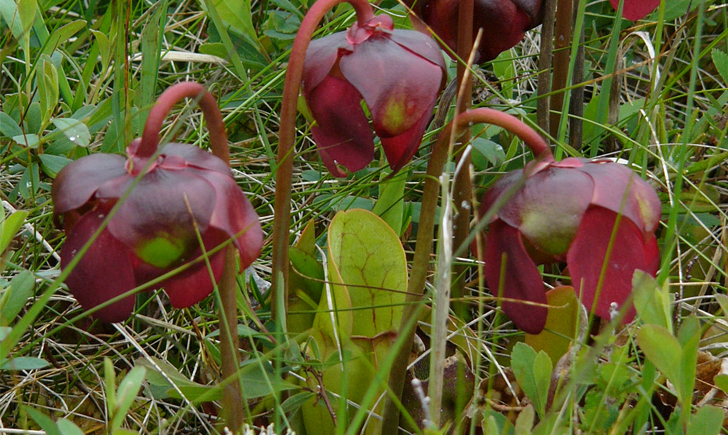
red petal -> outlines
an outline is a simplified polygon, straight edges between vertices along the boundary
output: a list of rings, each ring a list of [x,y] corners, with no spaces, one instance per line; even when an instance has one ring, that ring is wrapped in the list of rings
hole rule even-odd
[[[523,170],[515,170],[505,174],[492,185],[485,193],[481,202],[479,217],[483,218],[490,209],[495,206],[496,202],[500,199],[502,195],[510,191],[511,189],[517,189],[517,184],[522,182],[524,177]],[[492,216],[491,221],[497,219],[497,212]],[[511,194],[511,196],[517,193],[517,190],[514,190]]]
[[[541,276],[535,264],[528,255],[517,230],[502,221],[498,220],[490,224],[486,242],[485,257],[485,277],[492,293],[498,294],[501,280],[501,270],[503,254],[505,254],[505,277],[503,277],[503,287],[502,296],[506,298],[546,304],[547,300]],[[547,316],[547,307],[528,305],[515,302],[503,301],[502,306],[505,312],[521,330],[533,334],[537,334],[544,328]]]
[[[594,192],[591,204],[609,209],[615,212],[620,212],[638,226],[643,232],[646,239],[657,227],[661,213],[661,203],[654,189],[637,175],[634,171],[623,165],[611,162],[590,162],[577,169],[588,174],[594,181]]]
[[[326,166],[334,175],[341,176],[342,172],[337,168],[336,163],[342,165],[348,170],[353,172],[364,168],[374,158],[374,149],[372,133],[363,110],[360,104],[361,96],[353,86],[346,81],[329,76],[322,81],[320,85],[307,95],[307,100],[316,123],[312,128],[313,135]]]
[[[128,249],[105,229],[99,235],[65,281],[71,292],[86,311],[134,288],[135,280]],[[103,215],[96,210],[92,210],[81,218],[81,219],[68,234],[62,251],[61,268],[65,270],[67,266],[103,222]],[[120,322],[129,317],[134,309],[135,297],[130,296],[103,308],[92,315],[104,322]]]
[[[443,73],[442,69],[428,60],[404,48],[385,36],[372,37],[355,47],[354,53],[341,57],[339,64],[342,74],[362,95],[370,111],[375,131],[380,138],[397,136],[410,130],[425,117],[430,118],[439,91]]]
[[[189,165],[201,169],[205,169],[215,171],[230,176],[231,172],[229,167],[224,161],[212,154],[197,147],[192,145],[173,143],[169,143],[163,146],[162,155],[168,158],[171,156],[179,156]],[[164,159],[160,165],[164,168]]]
[[[339,32],[311,41],[307,49],[304,62],[303,77],[303,86],[304,94],[308,94],[315,88],[319,86],[329,73],[335,64],[339,56],[339,49],[351,48],[346,39],[346,32]]]
[[[498,213],[499,217],[510,225],[518,228],[522,235],[530,240],[536,248],[553,255],[564,255],[577,233],[583,215],[591,201],[594,185],[591,178],[578,170],[567,168],[550,167],[526,178],[524,186],[504,206]]]
[[[109,224],[108,229],[116,238],[137,252],[153,239],[164,238],[181,247],[197,243],[192,218],[194,218],[200,232],[206,232],[215,202],[215,191],[206,180],[196,175],[195,169],[171,171],[158,168],[143,177],[121,205]],[[104,188],[98,191],[98,197],[103,198]],[[191,217],[186,200],[192,212]]]
[[[624,0],[623,17],[631,21],[637,21],[643,18],[659,6],[661,0]],[[618,10],[620,0],[609,0],[615,11]]]
[[[223,231],[229,238],[241,233],[235,241],[236,246],[239,251],[243,268],[248,268],[259,255],[262,248],[264,237],[259,218],[251,204],[232,178],[208,171],[202,171],[201,176],[209,181],[214,188],[216,200],[210,221],[210,226]]]
[[[101,185],[110,180],[127,175],[125,165],[126,161],[122,156],[116,155],[99,153],[90,155],[70,163],[58,173],[52,187],[52,195],[55,214],[62,214],[81,207],[88,202]]]
[[[210,295],[214,287],[207,264],[203,261],[175,276],[162,282],[158,287],[164,287],[172,305],[177,308],[185,308],[193,305]],[[216,253],[209,258],[210,266],[215,282],[219,282],[225,262],[225,250]],[[211,230],[206,233],[203,238],[206,250],[210,250],[222,243],[227,239],[226,235],[219,231]],[[203,251],[199,250],[193,259],[199,257]]]
[[[623,304],[631,293],[633,272],[637,269],[653,274],[657,271],[653,264],[655,257],[659,260],[654,239],[645,244],[642,233],[636,225],[628,219],[621,219],[616,234],[608,261],[601,289],[597,289],[606,254],[617,217],[617,213],[601,207],[590,207],[585,214],[577,236],[567,254],[568,265],[576,292],[581,295],[582,303],[591,310],[598,292],[598,301],[593,311],[600,317],[609,319],[609,308],[611,303]],[[634,309],[629,317],[633,317]]]
[[[411,129],[400,135],[389,138],[385,137],[380,137],[383,149],[387,157],[390,167],[393,172],[397,172],[410,161],[412,157],[417,151],[421,142],[421,139],[430,120],[430,114],[425,114],[418,123],[414,125]]]
[[[398,44],[403,48],[410,51],[419,56],[426,59],[435,65],[439,66],[445,72],[446,67],[442,53],[436,42],[429,36],[419,31],[395,29],[390,35],[390,39]],[[443,82],[447,78],[443,76]]]

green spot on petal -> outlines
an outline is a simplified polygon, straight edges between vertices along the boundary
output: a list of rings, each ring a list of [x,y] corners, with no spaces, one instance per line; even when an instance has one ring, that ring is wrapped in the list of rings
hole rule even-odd
[[[136,252],[140,259],[147,263],[159,268],[168,268],[180,259],[185,251],[185,247],[181,240],[176,241],[163,237],[158,237],[147,242]]]

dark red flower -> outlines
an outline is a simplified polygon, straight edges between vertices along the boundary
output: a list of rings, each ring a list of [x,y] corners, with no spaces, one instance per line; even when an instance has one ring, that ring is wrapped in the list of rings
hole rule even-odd
[[[542,7],[542,0],[474,0],[473,37],[478,33],[479,29],[483,28],[483,34],[477,53],[475,61],[480,64],[494,59],[501,53],[513,47],[523,39],[525,32],[541,24],[543,12]],[[458,5],[460,0],[410,0],[404,2],[412,7],[415,14],[413,22],[416,28],[426,31],[428,26],[453,52],[457,52]]]
[[[659,254],[654,233],[661,215],[661,204],[653,188],[627,167],[607,160],[590,161],[585,159],[567,158],[560,162],[549,160],[532,162],[523,170],[511,172],[498,181],[484,196],[480,211],[482,217],[502,199],[505,203],[496,212],[489,223],[485,252],[485,277],[493,293],[502,288],[503,298],[546,304],[544,286],[536,265],[563,261],[567,262],[573,285],[583,304],[599,316],[609,318],[610,303],[623,304],[630,294],[632,275],[637,268],[654,276],[659,266]],[[530,333],[538,333],[544,328],[547,314],[545,307],[504,300],[503,309],[519,328]],[[603,270],[603,279],[598,289]]]
[[[228,166],[224,161],[192,145],[168,143],[156,157],[140,157],[138,153],[142,139],[135,139],[127,149],[128,159],[118,155],[94,154],[70,163],[58,175],[52,187],[55,215],[62,215],[67,236],[62,253],[61,267],[65,268],[100,227],[115,203],[123,201],[65,281],[70,290],[85,309],[93,308],[134,288],[199,258],[203,252],[197,237],[196,226],[207,252],[233,237],[244,267],[248,267],[260,253],[263,235],[257,214],[235,182]],[[199,261],[157,285],[165,289],[174,307],[189,307],[211,293],[213,284],[205,261]],[[104,322],[123,321],[134,309],[134,297],[130,296],[98,310],[94,315]],[[208,258],[216,282],[220,280],[225,254],[224,248]]]
[[[659,6],[661,0],[624,0],[623,13],[623,17],[631,21],[637,21],[643,18]],[[609,0],[615,10],[618,10],[620,0]]]
[[[392,170],[397,171],[409,161],[417,150],[432,113],[437,97],[446,77],[444,60],[436,42],[420,32],[394,29],[392,19],[385,14],[371,18],[365,25],[354,24],[347,32],[336,33],[311,42],[307,50],[304,65],[303,93],[315,121],[312,132],[323,161],[331,173],[337,176],[346,176],[338,164],[352,172],[363,168],[374,158],[374,144],[372,134],[361,101],[365,102],[372,119],[374,130],[379,137]]]

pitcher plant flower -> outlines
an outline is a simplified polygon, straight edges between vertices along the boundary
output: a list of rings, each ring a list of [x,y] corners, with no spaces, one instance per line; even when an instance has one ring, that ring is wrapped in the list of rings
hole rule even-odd
[[[543,0],[474,0],[473,27],[473,38],[481,28],[484,33],[476,54],[475,62],[482,63],[495,59],[500,53],[508,50],[518,44],[523,38],[527,31],[541,24],[543,17]],[[458,12],[459,0],[406,0],[405,3],[413,9],[412,21],[415,28],[428,33],[431,29],[452,52],[457,52],[457,40],[459,20]]]
[[[661,0],[621,0],[624,2],[622,16],[631,21],[638,21],[646,16],[659,6]],[[620,0],[610,0],[610,3],[615,10],[618,10],[619,6]]]
[[[631,293],[633,272],[638,269],[655,276],[659,265],[659,255],[655,232],[660,218],[661,204],[654,189],[629,168],[609,160],[590,160],[579,158],[567,158],[559,162],[549,159],[531,162],[524,169],[511,172],[499,180],[484,194],[479,216],[485,216],[493,207],[485,247],[485,278],[493,293],[502,289],[503,309],[519,328],[530,333],[539,333],[545,325],[547,310],[544,306],[523,304],[518,301],[546,304],[545,290],[537,265],[566,261],[573,285],[583,304],[601,318],[609,318],[610,303],[614,302],[621,306]],[[634,316],[633,308],[628,315],[628,319]],[[500,209],[495,205],[502,202]]]
[[[437,97],[446,77],[444,59],[436,43],[428,36],[416,31],[394,29],[392,18],[387,15],[377,15],[362,23],[355,23],[348,31],[337,33],[312,41],[307,50],[303,70],[303,93],[315,121],[311,130],[323,162],[333,175],[341,177],[346,175],[339,165],[351,172],[364,168],[374,157],[373,137],[361,101],[365,102],[371,117],[374,130],[380,139],[391,168],[396,172],[408,162],[417,150],[432,113]]]
[[[186,269],[160,282],[156,287],[165,289],[173,306],[178,308],[189,307],[209,295],[214,285],[205,261],[199,257],[231,238],[240,255],[242,266],[247,268],[261,252],[263,235],[259,219],[252,206],[235,182],[227,162],[192,145],[169,142],[157,153],[160,125],[175,102],[186,96],[201,94],[210,132],[211,139],[227,150],[224,127],[213,97],[198,83],[180,83],[164,92],[150,113],[142,138],[133,140],[126,149],[127,157],[109,154],[93,154],[72,162],[59,172],[52,189],[55,216],[62,216],[67,238],[61,254],[61,266],[64,270],[107,219],[107,223],[64,282],[86,311],[184,265],[189,265]],[[107,323],[125,320],[133,312],[135,297],[129,296],[95,311],[94,317]],[[220,280],[225,258],[225,250],[221,249],[208,257],[214,281]],[[218,115],[212,122],[208,113],[213,106]],[[106,216],[119,203],[112,217]]]

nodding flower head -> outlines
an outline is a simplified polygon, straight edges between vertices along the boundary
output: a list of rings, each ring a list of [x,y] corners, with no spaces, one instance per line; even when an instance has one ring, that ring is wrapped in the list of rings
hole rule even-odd
[[[214,284],[210,275],[217,281],[221,276],[225,254],[224,248],[209,256],[209,270],[202,254],[231,239],[239,252],[243,267],[248,267],[260,253],[263,235],[257,214],[234,180],[230,169],[225,161],[192,145],[169,143],[158,153],[154,153],[157,143],[145,144],[147,136],[157,140],[158,130],[150,133],[145,129],[144,139],[135,139],[126,149],[127,157],[108,154],[92,154],[69,164],[59,173],[52,187],[54,214],[62,216],[67,237],[62,252],[61,267],[65,269],[102,225],[107,223],[70,273],[65,282],[72,293],[85,309],[93,308],[182,266],[187,266],[178,273],[160,282],[156,287],[165,289],[173,306],[182,308],[193,305],[211,293]],[[125,320],[133,311],[135,297],[128,296],[97,311],[94,316],[102,321],[115,322]],[[184,83],[171,87],[159,99],[182,98],[174,92],[187,91],[186,96],[194,96],[203,92],[217,111],[213,97],[197,83]],[[159,125],[169,109],[161,109],[162,114],[153,109],[148,118],[158,117]],[[120,202],[114,214],[109,218],[110,211]],[[218,128],[223,129],[221,119]]]
[[[346,32],[341,32],[312,41],[307,50],[304,65],[303,93],[315,121],[312,132],[323,162],[332,174],[339,177],[347,175],[338,165],[351,172],[364,168],[374,158],[374,145],[372,133],[362,102],[364,102],[371,118],[374,131],[380,139],[390,166],[395,172],[400,169],[415,155],[431,116],[437,97],[446,77],[444,60],[438,46],[430,37],[415,31],[393,29],[392,19],[386,15],[380,15],[372,18],[363,25],[355,24]]]
[[[530,333],[539,333],[545,325],[547,310],[543,306],[518,303],[524,301],[546,305],[545,289],[536,265],[566,261],[573,285],[583,304],[600,317],[609,318],[610,304],[614,302],[621,306],[631,293],[633,272],[637,269],[655,275],[659,266],[659,256],[655,232],[660,218],[661,204],[653,188],[627,167],[611,161],[568,158],[558,162],[551,160],[534,161],[521,170],[510,172],[493,185],[484,195],[479,216],[484,216],[497,204],[504,203],[490,218],[485,249],[485,277],[493,292],[499,292],[505,299],[503,309],[518,327]],[[627,318],[634,315],[633,309]]]
[[[623,13],[623,17],[631,21],[638,21],[646,16],[659,6],[661,0],[624,0]],[[612,7],[616,10],[618,10],[620,0],[610,0]]]
[[[495,59],[501,52],[506,51],[513,47],[523,39],[525,32],[541,24],[543,16],[543,0],[474,0],[473,31],[473,39],[482,27],[483,34],[480,45],[477,49],[475,62],[482,63]],[[404,1],[414,9],[413,22],[415,27],[429,34],[428,28],[432,30],[452,52],[457,52],[458,18],[458,10],[459,0],[410,0]]]

